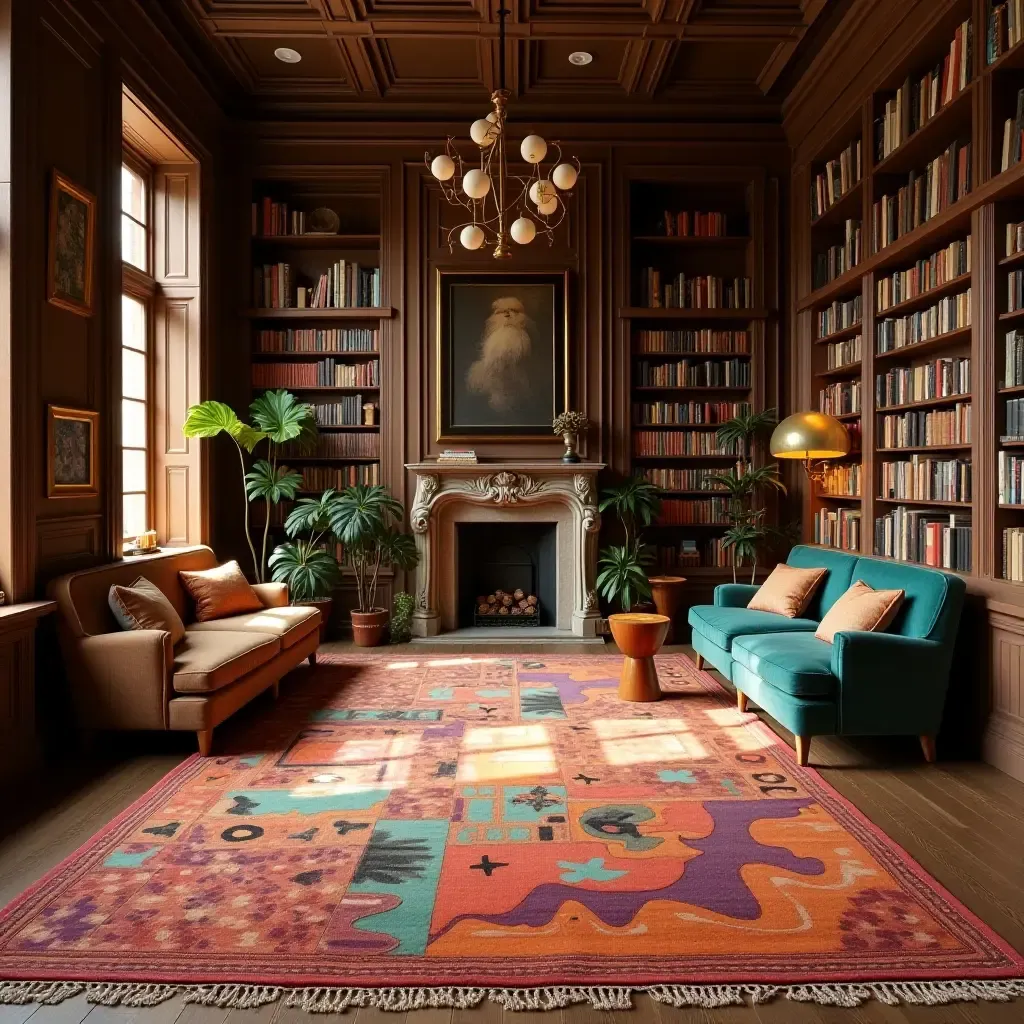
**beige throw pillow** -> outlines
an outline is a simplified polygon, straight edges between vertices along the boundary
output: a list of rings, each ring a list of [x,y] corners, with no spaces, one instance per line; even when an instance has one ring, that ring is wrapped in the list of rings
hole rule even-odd
[[[213,569],[198,571],[179,571],[179,577],[195,603],[197,621],[202,622],[260,610],[264,607],[258,595],[249,584],[236,561],[232,561]]]
[[[185,627],[180,617],[168,598],[150,580],[140,576],[128,587],[112,585],[108,593],[108,604],[121,627],[126,630],[156,629],[170,632],[172,647],[185,637]]]
[[[883,631],[894,619],[905,597],[904,590],[875,590],[859,579],[839,598],[822,619],[814,637],[832,644],[836,633],[846,631]]]
[[[790,618],[799,617],[809,604],[818,585],[828,570],[824,568],[801,569],[784,564],[778,564],[747,605],[749,609],[775,613]]]

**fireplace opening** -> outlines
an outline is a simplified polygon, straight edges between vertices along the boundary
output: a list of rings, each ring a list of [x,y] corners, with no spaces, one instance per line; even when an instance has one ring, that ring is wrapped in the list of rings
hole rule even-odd
[[[478,597],[488,598],[500,590],[510,596],[521,590],[525,598],[535,596],[539,615],[524,613],[514,617],[532,625],[556,626],[557,576],[557,523],[494,522],[490,523],[461,523],[457,525],[458,565],[458,625],[462,628],[477,625]],[[509,617],[513,617],[511,607],[518,606],[520,599],[515,599],[509,609]]]

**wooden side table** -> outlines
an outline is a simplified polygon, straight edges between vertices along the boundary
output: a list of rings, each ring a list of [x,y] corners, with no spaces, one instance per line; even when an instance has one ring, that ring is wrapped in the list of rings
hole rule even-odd
[[[665,643],[672,643],[674,639],[675,625],[675,617],[683,600],[683,587],[686,582],[686,578],[677,576],[656,576],[649,579],[652,597],[658,614],[668,617],[671,621]]]
[[[611,634],[625,657],[619,683],[618,695],[621,700],[632,702],[647,702],[659,700],[662,696],[654,661],[654,655],[664,643],[671,621],[666,615],[639,613],[622,613],[609,616]]]

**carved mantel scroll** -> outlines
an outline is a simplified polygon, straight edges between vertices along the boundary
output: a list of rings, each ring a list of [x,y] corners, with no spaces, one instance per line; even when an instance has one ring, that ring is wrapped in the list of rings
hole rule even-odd
[[[420,636],[436,635],[442,628],[439,594],[445,581],[450,587],[456,573],[456,553],[444,544],[440,522],[446,516],[457,522],[468,507],[492,510],[494,520],[513,521],[528,508],[531,521],[537,519],[533,511],[537,506],[552,506],[551,514],[569,534],[568,542],[558,550],[572,561],[569,567],[559,565],[559,579],[571,586],[571,618],[560,625],[580,636],[594,636],[597,631],[599,613],[595,587],[597,545],[600,517],[596,502],[598,473],[604,465],[595,463],[566,464],[538,462],[470,466],[446,466],[431,462],[406,466],[416,474],[416,490],[410,513],[410,526],[416,538],[420,559],[417,571],[413,631]]]

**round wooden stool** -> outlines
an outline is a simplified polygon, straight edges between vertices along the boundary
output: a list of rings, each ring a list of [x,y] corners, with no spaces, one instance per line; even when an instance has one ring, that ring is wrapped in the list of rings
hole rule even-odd
[[[671,621],[666,615],[639,613],[622,613],[609,616],[609,624],[612,635],[624,656],[624,660],[618,691],[619,699],[632,702],[647,702],[659,700],[662,696],[654,663],[654,655],[664,643]]]

